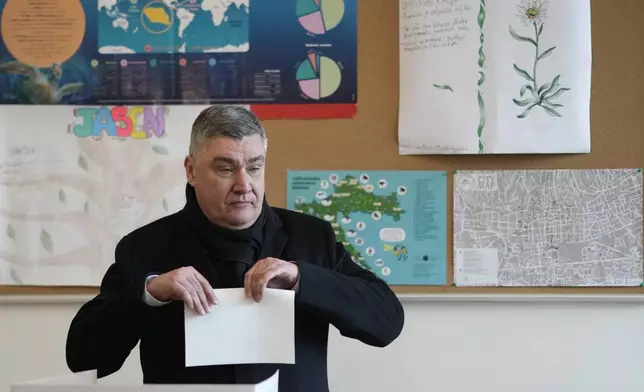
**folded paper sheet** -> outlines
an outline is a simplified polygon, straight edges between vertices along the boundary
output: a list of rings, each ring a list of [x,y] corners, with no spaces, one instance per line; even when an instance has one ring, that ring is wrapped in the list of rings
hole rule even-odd
[[[195,366],[254,363],[282,363],[291,364],[295,363],[294,333],[294,292],[288,290],[266,289],[262,300],[258,303],[246,297],[242,288],[214,290],[219,302],[206,315],[200,315],[186,307],[185,312],[185,366]]]
[[[96,385],[96,371],[80,373],[20,383],[15,383],[11,385],[10,392],[167,392],[278,392],[279,380],[279,371],[277,371],[269,378],[257,384],[251,385],[175,385],[110,385],[106,384],[102,385]]]

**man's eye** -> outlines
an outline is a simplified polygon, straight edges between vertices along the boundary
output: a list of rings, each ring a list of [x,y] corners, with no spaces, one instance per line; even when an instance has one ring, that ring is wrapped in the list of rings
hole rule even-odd
[[[251,172],[256,172],[260,170],[262,168],[260,167],[252,167],[248,170]]]
[[[222,167],[224,168],[219,168],[218,170],[223,173],[229,173],[233,172],[232,168],[228,167]]]

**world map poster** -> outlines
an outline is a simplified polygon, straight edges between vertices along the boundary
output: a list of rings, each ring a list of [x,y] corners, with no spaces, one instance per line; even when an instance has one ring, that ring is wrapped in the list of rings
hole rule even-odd
[[[446,285],[446,247],[447,235],[446,212],[447,173],[443,171],[289,171],[287,177],[287,208],[325,220],[333,228],[337,241],[343,244],[352,261],[373,273],[391,285]]]
[[[97,105],[198,105],[219,103],[248,105],[261,119],[292,118],[352,118],[357,112],[357,0],[6,0],[0,0],[0,104]]]

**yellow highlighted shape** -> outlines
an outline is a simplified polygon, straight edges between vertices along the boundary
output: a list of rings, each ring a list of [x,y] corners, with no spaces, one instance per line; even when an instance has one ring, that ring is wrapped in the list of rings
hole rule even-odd
[[[171,26],[172,22],[171,23],[170,17],[166,11],[163,7],[147,7],[142,10],[144,14],[150,22],[160,24],[167,26]]]

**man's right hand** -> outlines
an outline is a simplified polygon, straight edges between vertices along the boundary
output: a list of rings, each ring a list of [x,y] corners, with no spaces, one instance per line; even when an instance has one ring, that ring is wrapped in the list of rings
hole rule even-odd
[[[192,267],[183,267],[163,274],[151,279],[148,283],[146,288],[149,294],[160,301],[179,300],[183,301],[189,308],[194,309],[200,314],[204,314],[210,311],[211,306],[217,304],[217,299],[211,286],[207,280],[198,272]]]

